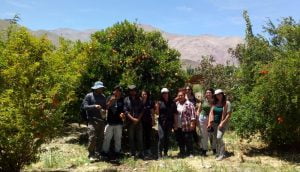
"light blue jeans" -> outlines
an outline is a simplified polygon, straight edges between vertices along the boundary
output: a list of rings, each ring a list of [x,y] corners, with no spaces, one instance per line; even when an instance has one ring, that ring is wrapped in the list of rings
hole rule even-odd
[[[223,140],[223,136],[226,130],[228,125],[226,124],[222,127],[224,128],[219,129],[219,124],[215,123],[213,125],[214,130],[213,135],[213,140],[215,140],[216,144],[216,148],[217,154],[215,155],[220,156],[225,156],[225,144]]]
[[[111,125],[107,124],[105,127],[104,132],[104,139],[103,143],[102,150],[104,153],[108,153],[109,151],[111,140],[113,136],[114,138],[115,148],[115,152],[118,153],[121,151],[121,147],[122,131],[122,125]]]

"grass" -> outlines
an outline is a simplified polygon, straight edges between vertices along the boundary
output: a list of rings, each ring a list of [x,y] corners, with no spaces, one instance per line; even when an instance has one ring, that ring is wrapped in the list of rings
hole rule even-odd
[[[104,162],[100,162],[92,163],[88,160],[86,146],[80,139],[85,131],[84,127],[79,128],[78,125],[71,125],[63,137],[59,137],[48,144],[43,145],[39,161],[28,166],[23,171],[104,171],[108,172],[119,171],[134,171],[157,172],[185,172],[208,171],[246,171],[281,172],[292,172],[296,171],[300,172],[300,155],[296,153],[288,153],[282,154],[277,152],[275,155],[271,152],[267,152],[262,148],[266,146],[257,140],[249,143],[240,139],[234,132],[227,132],[225,135],[226,148],[230,156],[222,161],[216,161],[210,151],[208,157],[197,156],[190,158],[176,158],[175,156],[179,150],[175,149],[171,149],[169,155],[171,157],[160,160],[136,160],[130,157],[126,157],[121,160],[119,164],[115,164]],[[255,153],[250,151],[255,148]]]

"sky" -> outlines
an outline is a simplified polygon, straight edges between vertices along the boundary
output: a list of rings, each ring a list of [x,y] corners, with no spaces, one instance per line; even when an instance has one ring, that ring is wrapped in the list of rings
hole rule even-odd
[[[236,36],[244,37],[245,23],[242,16],[243,10],[247,10],[249,14],[253,27],[254,33],[263,33],[262,27],[270,19],[275,23],[283,17],[291,16],[298,22],[300,18],[300,0],[104,0],[23,0],[0,0],[0,19],[12,18],[17,13],[21,19],[19,23],[33,30],[43,29],[50,30],[60,28],[70,28],[79,30],[90,29],[104,29],[126,19],[133,22],[150,25],[170,33],[185,35],[199,35]]]

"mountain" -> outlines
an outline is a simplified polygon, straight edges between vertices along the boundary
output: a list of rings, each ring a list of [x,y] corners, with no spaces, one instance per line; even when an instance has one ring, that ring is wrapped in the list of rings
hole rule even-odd
[[[176,49],[181,53],[181,57],[180,57],[184,67],[188,67],[189,66],[193,68],[197,66],[201,60],[203,56],[207,56],[212,55],[215,59],[217,64],[226,64],[227,60],[234,64],[237,64],[236,60],[232,59],[228,51],[229,48],[234,48],[238,44],[244,42],[243,38],[231,36],[225,37],[209,35],[204,35],[194,36],[174,34],[168,33],[161,30],[150,25],[143,25],[139,24],[138,26],[142,28],[146,31],[157,31],[161,32],[164,38],[168,40],[169,47]],[[57,45],[59,40],[59,37],[63,37],[70,40],[74,41],[76,40],[87,41],[90,39],[90,35],[96,31],[96,29],[82,30],[83,31],[66,28],[59,28],[61,29],[49,30],[41,30],[31,31],[34,35],[39,36],[46,34],[53,43]],[[0,30],[10,23],[0,19]]]

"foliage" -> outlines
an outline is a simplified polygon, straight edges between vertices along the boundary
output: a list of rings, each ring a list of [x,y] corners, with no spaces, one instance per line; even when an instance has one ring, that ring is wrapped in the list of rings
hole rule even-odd
[[[13,26],[6,32],[9,33],[7,39],[1,40],[0,61],[1,61],[0,70],[0,78],[1,82],[0,89],[0,103],[1,107],[0,112],[0,171],[17,171],[30,162],[34,161],[41,145],[56,136],[63,123],[64,110],[66,105],[75,98],[74,89],[80,75],[80,65],[77,60],[69,56],[68,47],[71,45],[62,40],[60,47],[56,49],[49,40],[44,37],[38,38],[33,36],[24,28],[18,28]]]
[[[166,40],[162,36],[160,32],[146,32],[135,24],[125,21],[124,22],[118,23],[104,30],[96,32],[92,35],[91,40],[88,44],[85,50],[87,56],[86,69],[81,80],[81,83],[77,90],[78,97],[83,97],[89,91],[91,86],[95,81],[100,80],[103,82],[106,87],[106,92],[107,94],[115,85],[120,84],[126,89],[127,85],[134,84],[140,89],[145,89],[151,92],[154,97],[158,98],[161,88],[166,87],[170,88],[172,92],[183,86],[186,78],[186,73],[181,68],[179,57],[180,55],[178,51],[169,48]],[[79,106],[80,102],[77,102],[74,106],[74,112]]]
[[[280,24],[276,27],[270,20],[265,29],[270,35],[269,40],[259,35],[255,36],[247,33],[252,33],[249,22],[251,21],[245,18],[247,23],[246,42],[244,45],[238,45],[235,50],[231,51],[233,55],[240,61],[240,67],[236,74],[239,87],[236,86],[235,93],[239,99],[236,110],[233,116],[234,127],[239,134],[247,138],[254,135],[259,132],[263,140],[271,145],[277,146],[284,145],[296,144],[300,143],[300,129],[299,125],[300,121],[299,101],[300,89],[299,85],[300,81],[300,50],[300,23],[296,23],[292,18],[286,18],[282,20]],[[246,12],[243,17],[247,16]]]
[[[216,64],[213,56],[204,56],[201,61],[199,65],[195,70],[194,75],[200,75],[202,79],[201,84],[204,90],[205,89],[213,88],[215,89],[220,88],[225,90],[227,95],[232,96],[232,92],[236,85],[235,80],[234,74],[237,68],[237,67],[227,64],[228,65]]]

